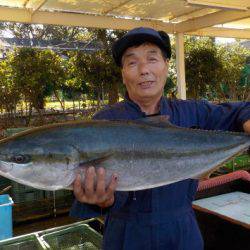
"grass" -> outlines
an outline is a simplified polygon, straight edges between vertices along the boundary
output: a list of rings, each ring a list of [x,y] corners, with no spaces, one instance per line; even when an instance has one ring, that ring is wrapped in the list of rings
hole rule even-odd
[[[61,105],[60,102],[56,101],[49,101],[45,103],[45,108],[48,109],[54,109],[58,110],[61,109]],[[88,101],[80,101],[80,108],[84,108],[89,107],[93,105],[97,105],[97,101],[92,102],[94,101],[86,100]],[[73,109],[74,105],[73,106],[73,101],[65,101],[64,103],[65,109]],[[79,108],[79,102],[77,101],[75,101],[75,107],[76,109]]]
[[[45,106],[46,109],[61,109],[61,105],[60,102],[56,101],[46,101]],[[80,101],[80,107],[83,108],[87,108],[93,106],[97,106],[98,104],[98,102],[94,100],[87,100],[83,101]],[[73,101],[64,101],[65,109],[69,109],[73,108]],[[75,108],[79,108],[79,101],[75,101]],[[106,105],[108,104],[108,100],[104,100],[104,103],[102,104]],[[119,100],[120,101],[124,100],[120,97]]]
[[[59,101],[53,101],[47,100],[49,101],[45,101],[45,109],[48,110],[53,109],[57,110],[61,110],[62,109],[61,105]],[[97,106],[99,102],[91,100],[87,100],[85,101],[80,101],[80,109],[88,108],[93,106]],[[73,108],[75,104],[75,109],[79,109],[79,101],[75,101],[73,105],[73,101],[64,101],[64,105],[65,109],[73,109]],[[26,103],[22,102],[17,105],[17,111],[24,110],[25,110],[25,104]],[[105,105],[108,104],[108,100],[105,100],[104,103]],[[1,111],[4,113],[5,111],[6,110]]]

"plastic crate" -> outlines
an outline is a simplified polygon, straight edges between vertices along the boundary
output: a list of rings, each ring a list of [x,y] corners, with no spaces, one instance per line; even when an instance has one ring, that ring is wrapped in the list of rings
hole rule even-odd
[[[102,236],[88,225],[86,224],[82,224],[78,225],[72,226],[66,228],[55,231],[42,235],[41,238],[45,244],[47,248],[55,250],[61,249],[62,250],[73,250],[77,249],[82,250],[97,250],[101,249],[102,237]]]
[[[7,187],[12,185],[11,180],[8,179],[1,176],[0,177],[0,193],[1,191],[1,190]]]
[[[21,203],[32,202],[42,200],[44,199],[44,192],[41,190],[36,190],[36,189],[34,190],[23,192],[12,190],[12,197],[15,203]]]
[[[62,208],[66,208],[71,207],[74,200],[73,192],[69,190],[58,190],[57,192],[56,190],[54,195],[53,193],[55,192],[47,191],[45,191],[45,199],[52,204],[53,207],[54,203],[55,201],[55,207],[58,209]]]
[[[46,248],[46,247],[42,245],[42,244],[36,236],[35,234],[29,234],[31,235],[26,235],[9,239],[7,240],[0,241],[0,250],[45,250]]]
[[[11,195],[15,203],[19,203],[28,202],[38,201],[42,199],[44,199],[44,191],[32,187],[17,183],[18,182],[12,181],[11,182],[11,187],[12,185],[11,191]]]
[[[12,181],[11,180],[12,189],[13,191],[23,193],[23,192],[32,191],[36,191],[39,190],[32,187],[17,183],[18,182]]]
[[[6,194],[4,195],[0,195],[0,240],[1,240],[12,237],[13,232],[12,219],[12,208],[13,202],[10,196]]]
[[[55,199],[68,196],[72,196],[73,195],[73,191],[69,190],[61,189],[63,190],[59,190],[52,192],[54,191],[45,191],[45,198],[54,198],[55,196]]]

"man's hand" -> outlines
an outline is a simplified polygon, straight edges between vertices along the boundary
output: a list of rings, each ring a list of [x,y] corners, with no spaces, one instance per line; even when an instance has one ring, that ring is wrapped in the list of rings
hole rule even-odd
[[[243,128],[245,132],[250,134],[250,120],[248,120],[243,124]]]
[[[99,168],[98,167],[97,172],[94,167],[90,166],[92,167],[87,168],[85,172],[85,178],[84,183],[81,182],[81,178],[80,174],[78,174],[75,181],[74,182],[73,186],[74,194],[77,200],[83,203],[85,203],[97,205],[101,207],[101,208],[105,208],[110,206],[113,205],[114,201],[114,193],[117,186],[117,179],[118,181],[117,175],[113,174],[113,175],[107,188],[105,184],[105,179],[106,173],[104,168]],[[95,180],[96,178],[96,182],[95,184]]]

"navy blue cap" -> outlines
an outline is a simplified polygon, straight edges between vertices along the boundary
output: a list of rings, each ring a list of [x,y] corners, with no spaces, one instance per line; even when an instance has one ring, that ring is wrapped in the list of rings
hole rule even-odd
[[[119,66],[121,66],[121,61],[123,53],[124,53],[127,48],[142,44],[146,42],[149,42],[154,44],[158,46],[161,50],[166,58],[170,59],[171,57],[171,46],[169,37],[167,33],[163,31],[157,31],[151,28],[140,27],[131,30],[128,32],[122,37],[115,42],[114,43],[112,49],[113,59],[114,57],[115,63]]]

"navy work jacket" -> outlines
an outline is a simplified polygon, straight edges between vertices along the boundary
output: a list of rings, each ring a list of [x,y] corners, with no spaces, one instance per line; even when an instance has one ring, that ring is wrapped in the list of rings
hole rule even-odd
[[[112,207],[102,210],[98,206],[85,204],[75,201],[71,209],[71,216],[86,219],[92,217],[96,217],[102,214],[106,215],[103,249],[108,250],[199,250],[203,249],[203,242],[192,207],[192,202],[194,198],[198,183],[198,180],[188,179],[164,186],[151,189],[133,192],[115,192],[115,201]],[[160,103],[160,115],[169,115],[171,123],[184,127],[200,128],[211,130],[221,130],[242,131],[242,125],[246,120],[250,119],[250,102],[228,103],[217,105],[212,104],[205,101],[199,101],[169,100],[162,97]],[[97,113],[93,119],[133,120],[147,116],[142,112],[139,106],[126,97],[124,101],[120,102]]]

